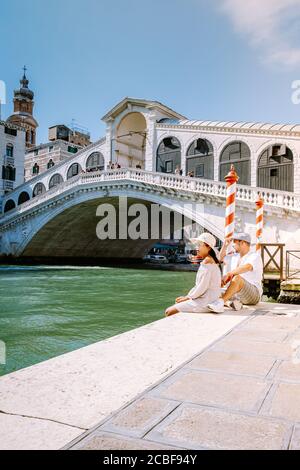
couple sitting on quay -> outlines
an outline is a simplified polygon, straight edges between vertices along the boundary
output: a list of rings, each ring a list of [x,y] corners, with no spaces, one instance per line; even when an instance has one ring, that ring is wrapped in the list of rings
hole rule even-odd
[[[197,246],[197,255],[203,260],[198,270],[195,285],[186,296],[177,297],[175,304],[165,310],[165,315],[168,316],[181,312],[202,313],[223,313],[225,306],[238,310],[242,309],[243,305],[256,305],[260,301],[263,291],[262,285],[263,267],[262,260],[259,252],[251,252],[251,239],[248,233],[235,233],[232,239],[226,239],[220,252],[216,249],[216,240],[214,236],[207,232],[202,234],[199,238],[190,240]],[[226,251],[232,241],[235,249],[234,253],[226,255]],[[227,273],[222,277],[222,263]]]

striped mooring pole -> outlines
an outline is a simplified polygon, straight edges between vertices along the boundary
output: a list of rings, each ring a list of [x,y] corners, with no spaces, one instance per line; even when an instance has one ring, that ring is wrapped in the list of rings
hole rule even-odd
[[[225,224],[225,238],[231,238],[234,232],[235,210],[236,188],[237,182],[239,178],[235,170],[234,165],[231,165],[231,168],[225,179],[227,185],[226,194],[226,201]]]
[[[263,213],[264,201],[260,193],[258,193],[258,196],[256,202],[255,201],[256,207],[256,251],[260,250],[261,245],[261,241],[263,229]]]

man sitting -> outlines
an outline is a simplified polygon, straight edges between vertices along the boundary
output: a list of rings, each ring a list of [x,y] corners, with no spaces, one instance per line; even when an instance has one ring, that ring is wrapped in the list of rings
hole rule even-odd
[[[215,313],[222,313],[224,310],[224,305],[230,306],[235,310],[240,310],[244,305],[256,305],[260,301],[263,291],[262,285],[263,269],[263,263],[259,252],[250,252],[251,242],[250,234],[245,233],[235,233],[232,239],[226,240],[220,253],[220,258],[224,263],[226,268],[230,263],[230,270],[223,276],[222,283],[223,286],[230,283],[220,299],[208,305],[208,308]],[[227,246],[233,241],[235,250],[235,254],[226,257]]]

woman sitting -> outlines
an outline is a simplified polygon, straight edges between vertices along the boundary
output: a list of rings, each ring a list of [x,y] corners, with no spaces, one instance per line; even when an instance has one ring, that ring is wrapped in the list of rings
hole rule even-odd
[[[221,293],[221,271],[219,259],[219,251],[215,248],[216,244],[216,240],[214,236],[206,232],[202,234],[199,238],[190,240],[197,245],[197,256],[203,259],[197,273],[195,286],[191,289],[187,296],[178,297],[175,304],[165,310],[165,315],[168,316],[181,312],[202,313],[211,313],[207,306],[212,302],[218,299]]]

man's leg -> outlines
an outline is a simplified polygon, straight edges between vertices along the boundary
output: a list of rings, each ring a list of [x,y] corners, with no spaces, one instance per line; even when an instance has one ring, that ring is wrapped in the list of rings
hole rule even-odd
[[[224,310],[224,304],[227,302],[244,287],[245,283],[244,279],[241,276],[237,275],[233,277],[233,278],[225,292],[222,295],[220,299],[216,301],[209,304],[208,307],[212,312],[217,313],[222,313]],[[242,308],[242,304],[239,300],[235,300],[231,303],[237,303],[231,307],[235,310],[239,310]]]
[[[243,288],[245,284],[244,280],[241,276],[237,275],[238,276],[234,276],[228,287],[225,292],[225,293],[222,294],[222,299],[223,297],[224,302],[227,302],[229,300]]]

